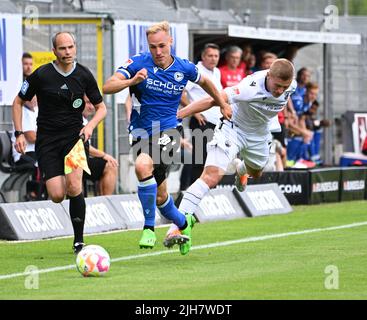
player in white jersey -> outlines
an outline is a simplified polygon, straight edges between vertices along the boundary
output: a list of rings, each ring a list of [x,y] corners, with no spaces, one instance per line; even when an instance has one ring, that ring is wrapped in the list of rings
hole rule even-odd
[[[268,159],[271,140],[271,132],[278,126],[277,115],[285,106],[290,95],[295,91],[297,84],[294,78],[294,66],[288,59],[276,59],[268,70],[257,72],[243,79],[238,85],[224,89],[222,95],[225,101],[232,105],[232,121],[224,120],[216,127],[213,140],[208,145],[208,154],[203,173],[186,191],[180,205],[179,210],[186,213],[194,214],[201,200],[210,189],[216,187],[225,174],[235,170],[242,176],[250,175],[255,178],[260,177]],[[210,97],[194,102],[178,111],[178,118],[184,118],[194,113],[200,112],[213,106],[214,102]],[[164,244],[169,248],[177,242],[177,232],[175,232],[175,238],[171,238],[171,229],[166,237]],[[236,158],[239,151],[244,161],[243,162]],[[182,246],[192,245],[187,243]]]

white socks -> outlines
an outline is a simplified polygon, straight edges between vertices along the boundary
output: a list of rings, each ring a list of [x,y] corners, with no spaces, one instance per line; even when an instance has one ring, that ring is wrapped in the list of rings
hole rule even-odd
[[[179,211],[185,214],[187,213],[189,214],[193,214],[196,210],[201,200],[209,190],[210,189],[208,185],[201,179],[199,178],[187,189],[181,202],[179,207]],[[169,229],[167,233],[167,234],[174,230],[179,228],[174,224],[172,224]]]
[[[237,174],[240,176],[242,176],[246,174],[247,172],[246,166],[243,161],[237,158],[233,160],[233,164],[235,165]]]
[[[210,189],[208,185],[201,179],[199,178],[187,189],[181,202],[179,208],[180,211],[184,213],[188,213],[193,214],[196,210],[201,200],[209,190]]]

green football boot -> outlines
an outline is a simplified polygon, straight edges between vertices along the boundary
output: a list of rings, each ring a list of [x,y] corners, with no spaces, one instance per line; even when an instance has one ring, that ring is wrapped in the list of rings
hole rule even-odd
[[[143,232],[142,236],[139,243],[140,248],[148,248],[152,249],[153,248],[155,244],[157,239],[155,234],[154,231],[153,231],[149,229],[144,229]]]
[[[189,237],[189,240],[184,243],[180,244],[180,253],[183,255],[187,255],[190,250],[192,245],[191,236],[191,232],[193,227],[196,222],[196,218],[191,214],[186,214],[187,227],[183,230],[181,230],[181,233]]]

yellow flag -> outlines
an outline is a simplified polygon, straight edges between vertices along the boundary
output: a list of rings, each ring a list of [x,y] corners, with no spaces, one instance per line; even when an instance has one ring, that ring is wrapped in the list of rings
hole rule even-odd
[[[70,173],[74,170],[79,167],[81,168],[89,174],[91,174],[87,161],[84,146],[82,139],[79,139],[70,152],[65,156],[64,163],[65,163],[64,170],[65,174],[69,174]]]

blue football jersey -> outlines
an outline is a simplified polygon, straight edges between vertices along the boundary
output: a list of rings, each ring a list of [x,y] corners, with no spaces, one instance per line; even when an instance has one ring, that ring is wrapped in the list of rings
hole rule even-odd
[[[133,103],[133,110],[130,122],[130,131],[135,136],[142,136],[141,131],[134,129],[142,129],[146,131],[149,136],[158,132],[177,127],[178,121],[176,116],[182,93],[188,81],[197,83],[200,79],[200,74],[196,66],[188,60],[173,56],[173,63],[165,69],[158,67],[154,62],[151,53],[141,53],[127,60],[117,71],[124,75],[128,79],[133,78],[140,69],[147,68],[148,78],[138,84],[129,88]]]
[[[304,97],[303,97],[299,95],[295,94],[291,96],[291,98],[293,103],[294,109],[298,116],[300,116],[309,110],[311,106],[311,103],[308,103],[304,101]]]

